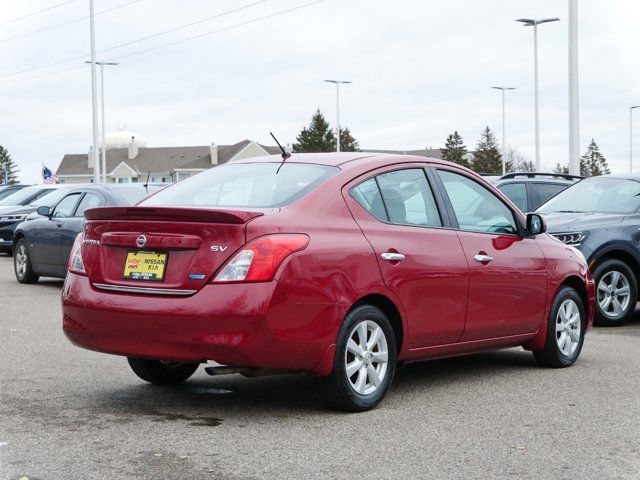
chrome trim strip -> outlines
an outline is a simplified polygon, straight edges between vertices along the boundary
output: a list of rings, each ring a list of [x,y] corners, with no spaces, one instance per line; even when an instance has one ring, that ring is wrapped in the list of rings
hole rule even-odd
[[[186,296],[195,294],[198,290],[192,290],[166,289],[151,287],[134,287],[114,285],[95,283],[92,285],[98,289],[112,291],[127,293],[134,293],[155,295],[174,296]]]

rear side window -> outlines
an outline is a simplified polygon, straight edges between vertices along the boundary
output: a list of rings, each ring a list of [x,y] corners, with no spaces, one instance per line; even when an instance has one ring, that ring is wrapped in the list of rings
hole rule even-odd
[[[350,192],[351,196],[376,218],[386,222],[403,225],[430,226],[442,226],[441,220],[433,194],[422,169],[404,169],[381,174],[352,188]]]
[[[530,186],[532,197],[532,210],[536,209],[548,200],[567,188],[569,185],[560,184],[540,183],[532,183]]]
[[[263,207],[268,208],[284,206],[300,198],[337,173],[339,168],[321,165],[294,163],[269,163],[229,164],[220,166],[186,179],[159,192],[155,195],[143,201],[138,205],[149,206],[210,206],[233,207]]]
[[[76,209],[75,216],[78,217],[84,216],[84,211],[92,208],[99,207],[102,203],[100,198],[96,195],[92,193],[86,193]]]
[[[511,183],[505,184],[498,186],[498,189],[508,197],[521,211],[526,212],[528,211],[526,187],[524,183],[520,182],[521,183]]]

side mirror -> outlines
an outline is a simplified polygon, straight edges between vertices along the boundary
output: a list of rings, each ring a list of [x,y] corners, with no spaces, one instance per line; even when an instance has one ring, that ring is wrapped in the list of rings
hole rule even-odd
[[[36,211],[38,215],[45,217],[49,217],[51,212],[49,207],[47,206],[39,206]]]
[[[546,231],[546,225],[542,217],[538,214],[532,213],[528,213],[526,219],[526,226],[527,234],[532,236],[541,234]]]

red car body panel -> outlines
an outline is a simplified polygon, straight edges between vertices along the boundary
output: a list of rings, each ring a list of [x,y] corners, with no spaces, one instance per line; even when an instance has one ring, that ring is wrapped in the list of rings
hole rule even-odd
[[[594,286],[586,265],[571,248],[544,234],[533,238],[472,233],[452,229],[389,225],[375,219],[347,194],[349,187],[379,172],[410,166],[422,168],[434,165],[470,175],[502,198],[524,222],[522,215],[499,192],[467,170],[438,160],[404,156],[352,154],[295,154],[288,162],[338,165],[341,171],[295,202],[280,209],[153,208],[97,209],[88,211],[82,254],[87,275],[68,273],[62,295],[64,332],[74,344],[96,351],[151,359],[190,362],[213,360],[221,364],[306,371],[318,375],[330,374],[338,331],[347,311],[364,298],[389,306],[397,312],[396,325],[400,361],[415,361],[520,345],[536,350],[544,345],[547,318],[555,294],[565,281],[577,286],[586,297],[588,327],[593,321]],[[275,233],[303,233],[309,236],[309,245],[285,258],[271,282],[211,284],[211,278],[237,250],[254,238]],[[135,240],[142,233],[147,239],[145,247],[168,251],[169,259],[164,282],[125,280],[121,276],[126,252],[136,249]],[[168,296],[106,291],[95,286],[99,284],[124,287],[155,287],[195,290],[191,296]],[[394,264],[380,261],[380,253],[395,249],[408,255],[405,261]],[[487,266],[474,261],[472,257],[481,251],[497,259]],[[276,157],[244,160],[244,163],[274,162]],[[229,249],[212,255],[213,245],[225,245]],[[206,275],[201,279],[189,279],[190,273]]]

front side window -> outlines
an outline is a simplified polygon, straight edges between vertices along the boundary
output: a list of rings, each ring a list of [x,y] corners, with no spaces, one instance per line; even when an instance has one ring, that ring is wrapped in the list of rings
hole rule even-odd
[[[524,183],[520,182],[516,183],[509,183],[498,186],[498,189],[518,207],[521,211],[526,212],[528,211],[526,187]]]
[[[225,164],[190,177],[165,189],[139,204],[145,206],[204,206],[227,207],[253,207],[274,208],[289,204],[301,197],[338,172],[338,168],[323,165],[279,162],[269,163]]]
[[[532,195],[533,209],[536,209],[547,201],[555,196],[562,191],[566,189],[569,185],[557,183],[534,183],[530,186]]]
[[[433,194],[428,183],[423,169],[416,169],[404,169],[381,174],[373,178],[359,184],[351,189],[350,195],[377,219],[394,224],[424,226],[443,226]]]
[[[460,229],[470,231],[500,234],[518,234],[513,214],[509,208],[493,193],[478,183],[465,176],[444,170],[437,170],[451,203]]]
[[[60,201],[56,206],[53,212],[53,217],[58,218],[64,218],[71,217],[81,194],[79,193],[75,193],[67,196]]]

